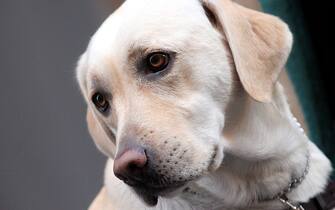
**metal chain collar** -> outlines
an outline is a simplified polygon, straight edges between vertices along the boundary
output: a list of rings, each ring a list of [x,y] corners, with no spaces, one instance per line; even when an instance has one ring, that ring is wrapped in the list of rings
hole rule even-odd
[[[307,155],[307,160],[305,169],[302,175],[298,178],[293,179],[286,189],[285,189],[275,196],[274,199],[278,199],[282,204],[286,205],[289,209],[290,210],[304,210],[303,206],[300,203],[296,204],[288,199],[286,195],[289,193],[300,184],[301,184],[303,180],[304,180],[308,173],[310,168],[310,153],[308,150]]]

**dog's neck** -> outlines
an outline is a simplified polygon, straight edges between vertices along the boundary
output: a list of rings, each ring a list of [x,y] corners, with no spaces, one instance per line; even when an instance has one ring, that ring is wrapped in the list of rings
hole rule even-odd
[[[295,189],[287,195],[291,200],[299,202],[304,202],[313,197],[322,190],[327,181],[331,168],[328,160],[308,139],[290,111],[281,87],[278,83],[275,90],[273,102],[268,104],[256,102],[243,93],[239,94],[239,97],[234,99],[227,111],[226,126],[223,133],[223,137],[225,144],[225,156],[222,166],[218,170],[196,182],[195,188],[202,189],[197,193],[203,193],[207,196],[212,194],[212,203],[217,203],[214,205],[220,206],[220,200],[223,207],[243,209],[270,209],[282,209],[285,207],[277,200],[266,202],[257,202],[275,196],[286,188],[290,183],[292,179],[300,177],[306,169],[307,165],[307,153],[311,155],[310,171],[303,182]]]

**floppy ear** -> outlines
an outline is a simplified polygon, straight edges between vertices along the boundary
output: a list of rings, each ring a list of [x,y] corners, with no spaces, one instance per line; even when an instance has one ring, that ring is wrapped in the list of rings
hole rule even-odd
[[[115,142],[115,138],[113,134],[109,133],[109,135],[106,134],[106,132],[109,132],[108,129],[104,129],[102,124],[100,124],[98,120],[95,117],[89,107],[87,110],[87,120],[88,128],[89,132],[95,143],[98,149],[107,156],[111,158],[113,158],[115,153],[115,144],[112,142]],[[85,52],[80,58],[78,62],[76,72],[77,80],[79,84],[81,91],[84,96],[85,100],[88,100],[85,96],[87,93],[86,70],[87,72],[87,57]]]
[[[112,142],[115,142],[115,137],[111,134],[110,136],[105,133],[107,132],[103,129],[103,125],[100,124],[95,117],[90,109],[91,108],[88,108],[87,113],[87,121],[89,132],[93,139],[98,149],[107,156],[111,158],[114,158],[116,148],[114,143]]]
[[[82,94],[85,96],[85,95],[87,91],[86,77],[87,67],[87,57],[86,53],[83,53],[80,57],[77,64],[76,71],[76,75],[77,81],[78,83]],[[86,97],[83,98],[87,99],[86,98]]]
[[[281,71],[284,67],[291,49],[292,43],[292,35],[287,25],[277,17],[252,10],[241,6],[229,0],[203,0],[203,4],[208,17],[212,23],[226,38],[230,48],[238,76],[244,88],[249,95],[258,101],[263,102],[270,102],[272,98],[273,89]]]

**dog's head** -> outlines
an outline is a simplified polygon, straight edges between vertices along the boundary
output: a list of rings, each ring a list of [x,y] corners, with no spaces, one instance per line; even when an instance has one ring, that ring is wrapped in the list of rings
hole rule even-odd
[[[235,94],[236,87],[240,85],[253,98],[261,102],[271,101],[273,87],[286,61],[291,45],[292,39],[289,30],[285,24],[275,17],[244,8],[228,0],[128,0],[112,15],[104,23],[93,37],[86,51],[82,56],[78,64],[77,74],[81,89],[88,105],[88,122],[90,131],[98,147],[106,154],[114,159],[114,174],[134,188],[148,204],[155,205],[158,195],[165,195],[206,174],[217,169],[221,165],[224,155],[224,144],[223,131],[227,107]]]

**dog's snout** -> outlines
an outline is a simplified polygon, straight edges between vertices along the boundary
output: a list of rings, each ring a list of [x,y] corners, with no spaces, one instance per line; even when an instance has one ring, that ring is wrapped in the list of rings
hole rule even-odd
[[[125,151],[118,157],[114,160],[114,174],[120,179],[127,183],[128,184],[133,185],[136,183],[132,183],[136,180],[138,181],[139,177],[141,177],[145,173],[148,160],[145,149],[142,147],[139,147],[135,148],[129,149]]]

